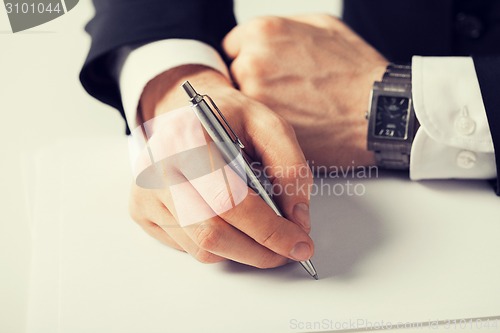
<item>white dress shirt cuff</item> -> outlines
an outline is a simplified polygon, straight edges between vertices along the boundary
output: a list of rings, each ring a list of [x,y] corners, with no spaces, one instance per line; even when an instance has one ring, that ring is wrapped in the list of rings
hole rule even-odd
[[[126,118],[130,128],[132,130],[141,125],[137,123],[137,110],[143,90],[147,83],[158,75],[168,70],[182,65],[193,64],[203,65],[217,70],[229,78],[228,69],[221,57],[215,49],[204,43],[195,40],[175,39],[168,39],[147,44],[136,49],[130,52],[124,63],[119,76],[119,84]]]
[[[412,64],[412,85],[414,106],[417,118],[421,125],[417,133],[412,146],[410,162],[410,178],[414,180],[444,178],[474,178],[487,179],[496,177],[496,171],[493,144],[479,84],[472,58],[468,57],[426,57],[414,56]]]

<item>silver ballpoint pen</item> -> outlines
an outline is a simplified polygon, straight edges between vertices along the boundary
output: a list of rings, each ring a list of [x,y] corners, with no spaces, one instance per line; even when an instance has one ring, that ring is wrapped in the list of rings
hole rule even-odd
[[[247,181],[248,186],[256,192],[274,211],[279,217],[284,215],[272,198],[271,190],[272,185],[263,172],[255,172],[243,150],[244,146],[212,99],[207,95],[202,95],[198,94],[189,82],[185,81],[182,85],[190,100],[193,110],[208,134],[217,146],[224,159],[238,175]],[[300,261],[300,263],[309,274],[318,281],[318,275],[311,261]],[[241,155],[245,161],[241,164],[237,162],[237,157]],[[207,102],[208,100],[217,113],[217,115]],[[222,125],[221,118],[226,126]]]

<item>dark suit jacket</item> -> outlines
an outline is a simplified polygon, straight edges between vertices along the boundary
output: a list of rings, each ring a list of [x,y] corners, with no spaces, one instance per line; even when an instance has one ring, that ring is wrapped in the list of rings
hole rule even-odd
[[[500,196],[500,0],[347,0],[344,5],[344,20],[356,31],[390,60],[397,63],[410,62],[412,55],[431,55],[438,56],[469,55],[473,56],[496,152],[497,178],[495,185]],[[84,88],[96,98],[116,108],[123,114],[123,109],[118,85],[113,76],[110,64],[117,64],[117,48],[136,45],[169,38],[179,38],[200,40],[212,46],[224,56],[221,47],[222,38],[236,25],[232,0],[140,0],[95,0],[96,14],[86,27],[92,38],[92,44],[80,76]]]

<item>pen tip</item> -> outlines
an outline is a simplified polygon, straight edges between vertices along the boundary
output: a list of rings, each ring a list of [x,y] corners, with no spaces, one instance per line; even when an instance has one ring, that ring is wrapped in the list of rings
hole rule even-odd
[[[316,274],[314,276],[313,274],[313,278],[316,280],[319,280],[319,278],[317,274]]]

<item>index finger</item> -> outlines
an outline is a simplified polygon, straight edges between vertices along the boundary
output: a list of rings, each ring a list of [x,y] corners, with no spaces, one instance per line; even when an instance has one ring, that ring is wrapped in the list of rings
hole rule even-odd
[[[286,219],[277,215],[264,201],[259,195],[246,187],[246,183],[228,166],[223,169],[225,177],[197,179],[191,182],[192,186],[196,189],[206,203],[225,221],[249,236],[258,243],[283,256],[299,261],[305,261],[312,257],[314,247],[313,242],[306,232],[297,225]],[[241,197],[244,192],[247,196]],[[244,187],[245,191],[240,190]]]

